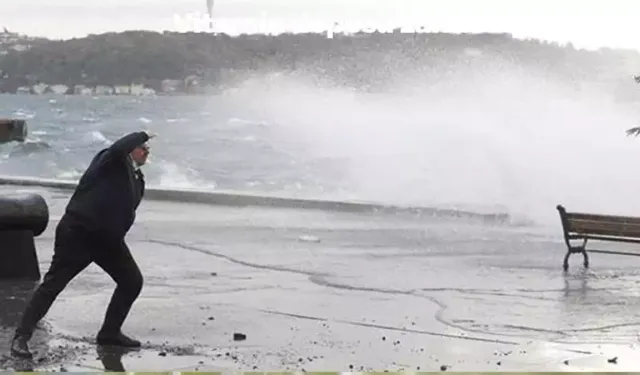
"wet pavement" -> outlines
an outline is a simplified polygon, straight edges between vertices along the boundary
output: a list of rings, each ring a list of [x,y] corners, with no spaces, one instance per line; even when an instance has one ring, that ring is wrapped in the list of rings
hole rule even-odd
[[[144,201],[128,242],[145,276],[145,286],[123,329],[144,342],[143,349],[125,353],[93,345],[93,338],[100,325],[115,283],[94,264],[69,284],[51,309],[32,343],[37,354],[33,363],[19,363],[7,357],[10,335],[33,285],[0,285],[0,370],[133,371],[327,371],[435,371],[580,371],[589,370],[630,371],[640,368],[638,357],[640,314],[640,258],[592,254],[592,269],[583,271],[580,257],[573,256],[568,274],[563,273],[561,265],[565,250],[558,222],[543,226],[491,225],[462,220],[340,213],[269,208],[240,208]],[[52,223],[36,243],[43,273],[51,260],[54,227],[68,198],[67,194],[43,191],[52,211]],[[245,340],[234,340],[238,333],[246,335]]]

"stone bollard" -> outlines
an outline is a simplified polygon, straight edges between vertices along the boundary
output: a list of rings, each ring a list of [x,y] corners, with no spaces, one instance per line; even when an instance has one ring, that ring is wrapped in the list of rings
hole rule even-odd
[[[25,120],[15,119],[0,119],[0,143],[5,143],[14,141],[23,142],[26,140],[27,134],[27,125]]]
[[[4,195],[0,196],[0,280],[40,280],[40,269],[34,239],[46,230],[49,220],[49,210],[46,202],[43,197],[36,193],[24,194]]]

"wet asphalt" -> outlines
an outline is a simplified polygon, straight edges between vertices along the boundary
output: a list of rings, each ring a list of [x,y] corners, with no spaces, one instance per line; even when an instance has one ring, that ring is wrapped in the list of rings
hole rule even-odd
[[[521,226],[444,218],[344,213],[292,209],[223,207],[146,200],[139,211],[137,221],[127,240],[146,280],[144,288],[123,329],[144,342],[143,348],[129,353],[95,346],[93,340],[115,284],[94,264],[72,281],[51,309],[31,343],[36,354],[34,361],[18,361],[7,355],[10,336],[34,284],[0,282],[0,370],[135,371],[383,371],[578,371],[593,370],[628,371],[639,368],[637,352],[640,317],[640,258],[592,254],[591,269],[583,270],[580,257],[573,256],[568,274],[560,268],[565,250],[558,224]],[[68,198],[67,193],[32,188],[24,190],[40,191],[50,204],[52,222],[37,242],[41,271],[45,273],[52,256],[53,230]]]

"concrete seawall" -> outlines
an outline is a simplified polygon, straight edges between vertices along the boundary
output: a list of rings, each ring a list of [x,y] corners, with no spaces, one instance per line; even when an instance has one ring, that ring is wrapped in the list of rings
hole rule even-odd
[[[408,214],[426,217],[442,217],[470,219],[494,223],[508,223],[511,217],[506,213],[482,213],[446,208],[390,205],[372,202],[326,200],[288,197],[273,195],[261,195],[229,191],[211,191],[179,189],[168,189],[156,187],[147,187],[145,195],[146,199],[162,201],[184,202],[238,207],[247,206],[260,206],[284,208],[314,209],[318,210],[363,213],[400,214]],[[50,179],[22,176],[0,176],[0,185],[25,186],[33,186],[64,190],[73,190],[77,186],[77,181]]]

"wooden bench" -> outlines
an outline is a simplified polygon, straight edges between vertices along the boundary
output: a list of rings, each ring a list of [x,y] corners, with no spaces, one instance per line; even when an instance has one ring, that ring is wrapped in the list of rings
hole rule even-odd
[[[589,268],[589,259],[587,252],[624,255],[640,256],[640,249],[636,252],[628,252],[620,251],[587,249],[586,247],[588,240],[592,240],[631,243],[640,243],[640,217],[636,217],[589,214],[585,213],[567,212],[563,205],[558,205],[557,209],[560,215],[565,241],[568,251],[564,259],[563,266],[564,270],[567,271],[570,254],[579,253],[583,254],[585,268]],[[582,243],[578,245],[572,245],[571,240],[582,240]]]

